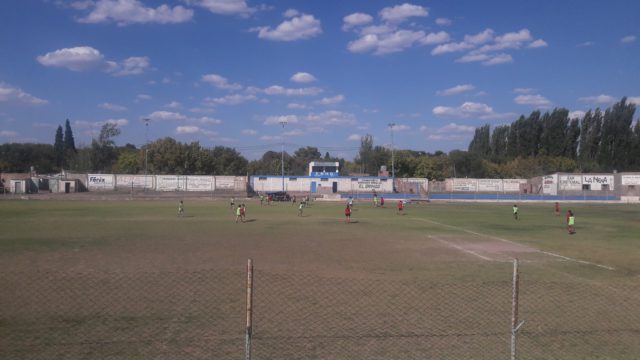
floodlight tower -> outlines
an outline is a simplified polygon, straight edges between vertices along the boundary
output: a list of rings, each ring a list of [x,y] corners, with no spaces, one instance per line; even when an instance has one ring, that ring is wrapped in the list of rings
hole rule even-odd
[[[394,155],[394,131],[393,129],[396,124],[394,123],[389,123],[388,125],[390,129],[391,137],[391,142],[392,162],[392,188],[395,193],[395,174]]]
[[[144,167],[145,165],[144,173],[145,177],[144,184],[144,192],[148,191],[147,190],[147,184],[148,164],[148,129],[149,123],[151,119],[149,118],[144,118],[143,120],[145,123],[145,162]]]
[[[281,165],[282,185],[282,191],[285,191],[284,178],[284,144],[285,146],[284,139],[284,128],[285,126],[288,122],[286,118],[282,117],[279,122],[281,125],[283,130],[282,135],[282,139],[281,160]]]

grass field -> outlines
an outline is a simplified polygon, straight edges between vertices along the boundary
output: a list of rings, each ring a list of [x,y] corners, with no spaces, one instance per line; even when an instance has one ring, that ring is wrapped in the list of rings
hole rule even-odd
[[[388,202],[386,208],[373,208],[370,203],[356,203],[350,225],[344,222],[343,203],[314,203],[298,218],[296,207],[286,203],[262,207],[256,200],[248,200],[247,223],[234,223],[235,217],[226,201],[185,200],[186,217],[178,218],[177,201],[0,201],[0,287],[0,349],[2,358],[200,358],[229,359],[243,356],[245,267],[248,257],[255,263],[254,358],[259,359],[323,359],[508,358],[511,314],[511,258],[521,259],[520,318],[526,321],[519,336],[518,359],[640,359],[640,244],[640,208],[629,205],[562,204],[562,216],[555,216],[552,204],[519,204],[521,220],[513,220],[510,204],[408,204],[403,215],[396,215],[395,203]],[[576,215],[577,234],[568,236],[563,213],[570,207]]]

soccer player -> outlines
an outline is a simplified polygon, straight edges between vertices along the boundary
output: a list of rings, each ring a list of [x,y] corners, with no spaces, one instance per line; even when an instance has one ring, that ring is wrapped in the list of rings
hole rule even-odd
[[[245,204],[242,204],[241,207],[240,216],[241,214],[241,221],[244,222],[245,222],[246,214],[246,208]]]
[[[236,209],[236,219],[235,221],[237,224],[239,219],[240,220],[242,216],[242,212],[241,207],[239,204]]]
[[[349,199],[348,197],[347,206],[352,209],[353,207],[353,199],[350,195]]]
[[[383,207],[384,207],[384,197],[381,196],[380,199],[380,206]]]
[[[302,202],[301,201],[298,207],[298,216],[302,217],[303,211],[304,206]]]
[[[558,216],[560,215],[560,206],[558,202],[555,202],[555,215]]]
[[[292,205],[296,204],[296,195],[293,195],[292,198]]]
[[[183,217],[184,213],[184,207],[183,200],[180,200],[179,204],[178,205],[178,212],[177,216],[179,217]]]
[[[260,199],[260,205],[263,206],[264,199],[264,195],[262,193],[259,195]]]
[[[234,197],[231,197],[230,202],[230,208],[233,210],[235,204],[235,200]]]
[[[351,209],[349,206],[347,206],[344,211],[346,219],[345,221],[346,223],[350,223]]]
[[[519,220],[518,207],[515,203],[513,206],[513,212],[515,220]]]
[[[404,208],[404,202],[401,200],[399,200],[397,204],[397,213],[399,216],[402,212]]]
[[[575,230],[575,217],[571,210],[569,210],[568,215],[569,213],[568,222],[568,231],[570,235],[572,235],[576,233]]]
[[[373,199],[374,207],[378,207],[378,199],[376,194],[374,193]]]

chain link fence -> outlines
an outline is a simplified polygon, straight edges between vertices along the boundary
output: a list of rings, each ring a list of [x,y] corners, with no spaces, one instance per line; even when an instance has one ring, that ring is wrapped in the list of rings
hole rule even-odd
[[[245,359],[245,341],[247,274],[242,271],[213,270],[194,272],[132,273],[0,273],[0,359]],[[504,266],[504,281],[489,282],[467,281],[448,283],[362,278],[325,277],[305,274],[281,274],[257,270],[253,276],[252,359],[510,359],[512,292],[511,267]],[[536,269],[521,268],[519,316],[525,323],[517,334],[517,359],[640,359],[640,286],[625,287],[570,280],[535,280]]]

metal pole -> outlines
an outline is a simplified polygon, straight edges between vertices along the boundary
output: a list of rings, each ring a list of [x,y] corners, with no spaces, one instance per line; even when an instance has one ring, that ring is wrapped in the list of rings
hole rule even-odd
[[[147,179],[148,159],[148,127],[150,119],[146,118],[142,120],[146,121],[145,122],[145,169],[144,192],[148,191],[147,190]]]
[[[287,119],[284,119],[280,120],[280,124],[281,124],[283,129],[282,138],[282,142],[281,161],[281,166],[282,184],[282,189],[283,193],[285,191],[284,180],[284,144],[285,146],[284,139],[284,127],[287,123]]]
[[[247,266],[247,282],[246,305],[246,323],[245,346],[245,360],[251,360],[251,350],[252,328],[253,297],[253,268],[252,259],[248,259]]]
[[[389,123],[390,130],[391,134],[391,142],[392,162],[392,191],[396,192],[395,191],[395,175],[394,156],[394,140],[393,127],[397,124],[393,123]]]
[[[513,272],[512,295],[512,308],[511,331],[511,353],[510,360],[516,360],[516,344],[517,340],[516,336],[518,331],[524,323],[524,321],[518,323],[519,290],[519,264],[518,259],[513,259]]]

